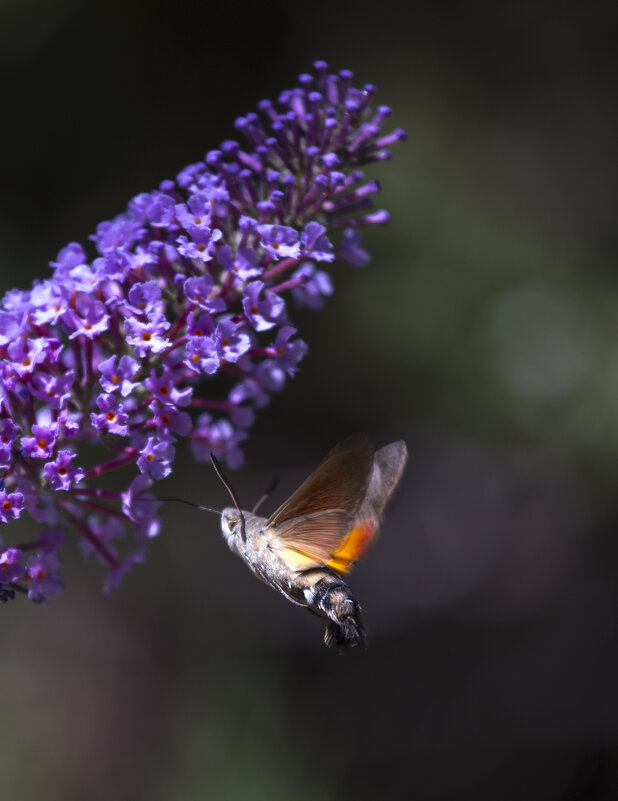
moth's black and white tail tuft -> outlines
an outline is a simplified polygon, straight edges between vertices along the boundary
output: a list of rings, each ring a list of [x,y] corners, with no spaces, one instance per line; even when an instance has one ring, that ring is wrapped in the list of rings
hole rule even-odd
[[[325,630],[324,641],[327,647],[333,648],[355,647],[362,644],[366,647],[366,638],[365,631],[359,616],[356,617],[348,616],[343,621],[341,625],[333,622],[329,622]]]

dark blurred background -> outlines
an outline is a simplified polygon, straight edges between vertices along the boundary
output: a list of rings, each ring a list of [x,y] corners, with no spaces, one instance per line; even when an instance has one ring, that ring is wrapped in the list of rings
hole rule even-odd
[[[378,445],[404,436],[411,452],[409,469],[380,541],[351,578],[369,627],[370,650],[339,655],[323,648],[321,624],[256,581],[220,540],[217,518],[171,504],[150,558],[110,598],[102,595],[99,567],[82,564],[73,542],[66,549],[66,594],[43,608],[20,601],[0,609],[1,798],[29,801],[243,799],[411,799],[439,801],[595,801],[618,797],[617,586],[618,329],[615,210],[615,4],[528,2],[376,2],[164,3],[5,0],[0,7],[1,194],[0,203],[0,290],[29,285],[68,240],[85,242],[99,221],[114,216],[136,192],[149,190],[233,134],[233,119],[293,83],[318,57],[354,70],[357,83],[373,82],[410,138],[377,173],[393,222],[365,237],[374,260],[368,270],[334,266],[335,293],[322,313],[295,312],[295,320],[312,350],[293,383],[259,417],[247,446],[247,466],[232,476],[239,494],[250,507],[276,472],[281,476],[279,502],[340,438],[367,429]],[[158,490],[218,506],[227,499],[209,470],[182,453],[173,476]]]

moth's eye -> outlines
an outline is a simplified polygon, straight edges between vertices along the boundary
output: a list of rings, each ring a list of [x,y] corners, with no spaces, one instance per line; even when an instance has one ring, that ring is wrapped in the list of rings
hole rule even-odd
[[[235,531],[238,525],[238,519],[232,518],[228,520],[228,526],[231,532]]]

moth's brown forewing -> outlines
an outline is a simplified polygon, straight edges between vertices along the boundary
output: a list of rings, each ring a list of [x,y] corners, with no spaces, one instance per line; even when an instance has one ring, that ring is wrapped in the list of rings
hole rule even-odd
[[[347,439],[333,448],[321,462],[315,470],[287,500],[268,518],[267,525],[281,526],[288,520],[337,509],[353,513],[364,496],[368,483],[372,465],[373,451],[369,438],[364,434],[358,434]]]
[[[300,556],[306,568],[309,562],[329,568],[340,574],[346,573],[362,555],[376,535],[385,507],[401,476],[407,459],[407,449],[403,441],[392,443],[374,454],[367,435],[356,435],[339,444],[325,458],[314,472],[268,520],[266,525],[274,527],[273,545],[289,552],[291,563],[299,562],[295,556]]]

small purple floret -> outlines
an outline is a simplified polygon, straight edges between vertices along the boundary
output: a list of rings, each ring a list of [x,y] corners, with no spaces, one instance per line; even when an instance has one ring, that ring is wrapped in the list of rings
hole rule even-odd
[[[293,274],[294,278],[298,278],[301,282],[298,286],[292,289],[292,294],[295,300],[299,305],[307,307],[314,310],[321,310],[324,306],[325,298],[333,293],[333,285],[329,274],[316,268],[312,262],[304,262]]]
[[[59,573],[61,565],[60,560],[56,552],[42,552],[31,557],[28,562],[28,576],[30,580],[28,595],[31,601],[42,603],[63,591],[63,585]]]
[[[239,358],[249,350],[251,343],[250,337],[244,329],[243,323],[235,323],[230,319],[220,321],[215,333],[215,339],[220,357],[228,362],[237,362]]]
[[[121,356],[118,361],[118,356],[114,355],[98,364],[98,369],[101,374],[100,383],[103,389],[107,392],[111,392],[119,390],[123,397],[127,397],[133,390],[136,385],[130,379],[139,371],[139,365],[137,361],[128,356]]]
[[[106,432],[120,436],[126,436],[128,432],[128,415],[124,410],[123,405],[118,403],[117,395],[109,394],[102,394],[97,397],[97,405],[100,411],[100,414],[91,413],[91,418],[92,424],[97,431],[102,432]]]
[[[171,462],[174,456],[174,448],[166,441],[157,442],[155,438],[151,437],[141,452],[137,464],[138,468],[146,475],[156,480],[163,478],[171,473]]]
[[[24,507],[24,495],[20,492],[7,492],[5,488],[0,491],[0,523],[6,523],[11,519],[15,519],[19,518]]]
[[[300,254],[300,244],[298,241],[299,236],[297,231],[293,228],[287,226],[266,224],[256,226],[264,248],[270,255],[277,259],[284,258],[297,258]]]
[[[285,302],[278,294],[265,292],[262,298],[259,298],[265,287],[263,281],[253,281],[246,285],[243,301],[243,307],[247,318],[256,331],[264,331],[273,328],[285,313]]]
[[[84,477],[84,472],[81,468],[72,466],[71,461],[75,458],[76,454],[68,450],[60,450],[55,461],[46,463],[43,470],[43,474],[49,483],[49,486],[54,490],[68,490],[72,485],[81,481]]]
[[[290,340],[292,336],[296,334],[296,330],[292,327],[286,326],[279,331],[275,340],[274,346],[278,365],[290,376],[293,376],[296,371],[298,363],[308,352],[308,348],[305,342],[300,339]]]
[[[21,450],[27,457],[38,459],[45,459],[50,457],[53,452],[56,441],[56,432],[49,426],[32,425],[32,437],[22,437],[21,442]]]
[[[26,568],[24,562],[24,556],[21,550],[14,548],[10,548],[0,553],[0,585],[15,582],[22,578],[26,573]]]

